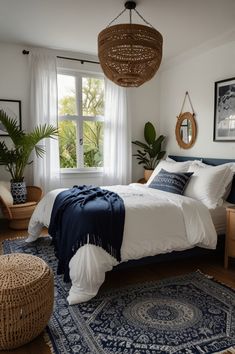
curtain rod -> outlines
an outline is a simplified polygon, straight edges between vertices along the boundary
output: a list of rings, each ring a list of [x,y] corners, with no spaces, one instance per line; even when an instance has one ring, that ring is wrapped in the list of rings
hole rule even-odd
[[[87,63],[100,64],[99,62],[90,60],[83,59],[71,58],[72,57],[57,56],[57,58],[62,59],[70,60],[74,61],[78,61],[82,64]],[[29,51],[27,50],[23,50],[22,53],[24,55],[28,55],[29,53]]]

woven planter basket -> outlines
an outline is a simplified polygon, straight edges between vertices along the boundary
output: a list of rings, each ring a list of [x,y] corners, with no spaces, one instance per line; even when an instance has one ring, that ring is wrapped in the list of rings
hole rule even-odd
[[[40,334],[48,323],[53,309],[54,291],[53,272],[43,260],[34,256],[26,254],[15,253],[13,254],[0,256],[0,350],[11,349],[18,347],[30,341]]]
[[[141,85],[152,78],[158,69],[160,65],[162,57],[162,47],[163,39],[161,34],[155,29],[144,25],[134,24],[120,24],[111,26],[101,31],[98,37],[98,54],[101,66],[106,76],[112,81],[120,86],[129,87],[137,87]]]

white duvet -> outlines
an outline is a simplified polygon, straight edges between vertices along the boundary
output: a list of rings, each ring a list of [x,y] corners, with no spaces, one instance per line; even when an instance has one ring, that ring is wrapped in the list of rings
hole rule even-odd
[[[217,242],[217,235],[208,209],[201,203],[190,198],[149,188],[147,186],[138,184],[132,184],[128,186],[115,186],[103,187],[119,194],[124,201],[125,207],[125,222],[123,240],[121,251],[122,262],[129,260],[170,252],[174,250],[184,250],[197,246],[214,249]],[[88,244],[81,247],[72,258],[69,265],[72,284],[69,294],[68,299],[69,304],[73,304],[87,301],[96,295],[105,278],[105,273],[119,263],[110,255],[100,247]],[[27,242],[35,241],[40,235],[43,226],[48,226],[53,205],[56,195],[64,189],[58,189],[48,193],[38,204],[31,218],[28,229],[29,235]]]

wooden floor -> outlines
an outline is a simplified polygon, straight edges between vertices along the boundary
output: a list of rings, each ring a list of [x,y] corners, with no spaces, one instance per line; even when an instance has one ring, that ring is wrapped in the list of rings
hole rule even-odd
[[[217,280],[231,287],[235,288],[235,262],[230,262],[228,270],[223,269],[223,259],[211,256],[209,257],[204,257],[187,259],[139,267],[128,270],[117,271],[108,273],[103,288],[108,288],[119,287],[131,284],[134,284],[146,281],[157,280],[176,275],[179,275],[194,271],[198,269],[205,273],[213,276]],[[0,351],[1,354],[49,354],[50,352],[49,348],[45,343],[42,335],[30,343],[17,349],[9,351]],[[28,235],[26,231],[15,231],[8,229],[7,224],[0,220],[0,241],[16,237]],[[47,230],[43,232],[46,234]],[[60,354],[66,354],[65,352]]]

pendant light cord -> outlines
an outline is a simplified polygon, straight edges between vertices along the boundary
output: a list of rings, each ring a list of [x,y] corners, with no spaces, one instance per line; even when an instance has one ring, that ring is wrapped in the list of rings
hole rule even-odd
[[[132,24],[132,11],[134,10],[136,13],[143,21],[144,22],[149,26],[152,28],[154,28],[138,11],[134,8],[129,10],[130,12],[129,17],[130,15],[130,24]],[[108,24],[106,28],[107,28],[113,24],[113,22],[115,22],[127,9],[128,8],[124,8],[124,10],[123,10]]]
[[[143,16],[135,9],[134,10],[141,19],[148,25],[153,28],[155,28],[146,20],[145,20]]]
[[[122,12],[118,14],[107,26],[107,28],[121,16],[127,9],[125,7],[123,11],[120,11]]]

